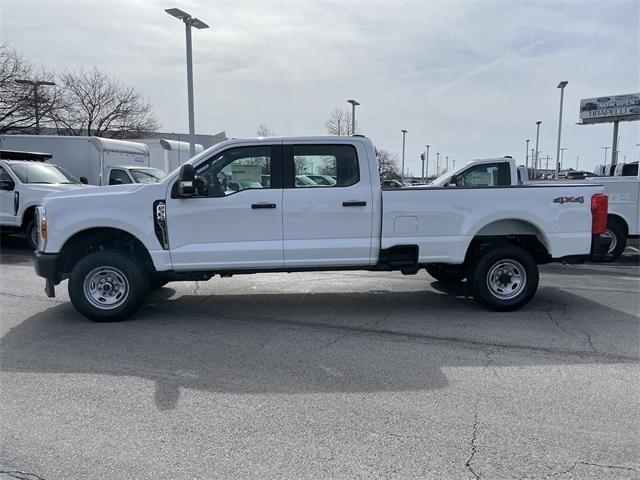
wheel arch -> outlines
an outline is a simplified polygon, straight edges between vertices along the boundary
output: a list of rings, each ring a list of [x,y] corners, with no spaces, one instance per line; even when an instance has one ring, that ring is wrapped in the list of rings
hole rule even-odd
[[[60,277],[64,277],[81,258],[95,251],[106,250],[114,250],[129,254],[149,272],[155,271],[154,263],[147,248],[139,238],[129,232],[113,227],[95,227],[78,231],[67,239],[61,248],[56,268]]]
[[[608,213],[607,219],[609,220],[613,220],[619,224],[624,230],[626,235],[630,234],[629,233],[629,227],[627,221],[621,215],[614,213]]]

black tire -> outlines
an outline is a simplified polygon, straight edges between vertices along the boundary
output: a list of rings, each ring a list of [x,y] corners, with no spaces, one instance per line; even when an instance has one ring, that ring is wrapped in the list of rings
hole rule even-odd
[[[474,297],[480,304],[493,311],[512,311],[520,308],[530,301],[537,289],[539,281],[539,274],[537,264],[533,257],[523,249],[511,245],[492,247],[476,257],[470,270],[468,282]]]
[[[612,218],[609,218],[607,224],[607,228],[604,235],[611,236],[612,242],[611,246],[607,254],[594,257],[593,260],[600,262],[610,262],[616,260],[624,251],[626,247],[627,234],[625,228],[616,220]]]
[[[135,313],[144,300],[149,287],[149,277],[143,266],[131,257],[121,252],[108,250],[89,254],[80,260],[72,269],[68,284],[68,290],[71,301],[75,308],[86,317],[97,322],[111,322],[125,320]],[[109,304],[110,300],[115,303]]]
[[[430,276],[444,284],[452,284],[459,283],[467,277],[468,271],[468,267],[465,265],[437,264],[428,264],[426,267],[426,271]]]
[[[30,248],[36,251],[37,247],[37,230],[35,225],[34,220],[30,220],[27,224],[24,231],[26,241]]]

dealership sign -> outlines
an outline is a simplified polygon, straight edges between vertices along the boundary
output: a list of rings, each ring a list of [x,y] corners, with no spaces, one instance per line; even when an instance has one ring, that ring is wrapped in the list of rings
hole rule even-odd
[[[640,93],[584,99],[580,101],[580,121],[585,124],[638,120],[640,119]]]

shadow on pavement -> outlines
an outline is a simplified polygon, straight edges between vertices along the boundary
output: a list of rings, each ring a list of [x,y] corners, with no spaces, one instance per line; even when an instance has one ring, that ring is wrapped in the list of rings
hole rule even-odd
[[[629,332],[637,331],[638,318],[562,291],[546,287],[538,304],[515,314],[500,315],[479,309],[473,301],[433,292],[386,292],[382,290],[358,293],[213,295],[209,296],[187,295],[165,300],[175,292],[170,288],[164,288],[150,296],[149,301],[131,322],[95,324],[80,316],[69,303],[55,306],[28,318],[8,332],[0,341],[0,369],[5,372],[132,376],[155,382],[155,404],[161,410],[176,408],[182,388],[243,394],[288,393],[406,391],[439,389],[448,386],[444,368],[562,364],[635,362],[635,358],[609,356],[586,348],[575,351],[546,345],[510,345],[498,336],[483,340],[471,340],[440,332],[454,323],[472,325],[477,331],[492,330],[497,325],[524,338],[546,328],[545,335],[560,336],[559,326],[552,323],[531,325],[526,322],[533,314],[539,319],[556,302],[579,303],[585,311],[595,311],[599,318],[613,318]],[[568,322],[562,329],[568,332]]]

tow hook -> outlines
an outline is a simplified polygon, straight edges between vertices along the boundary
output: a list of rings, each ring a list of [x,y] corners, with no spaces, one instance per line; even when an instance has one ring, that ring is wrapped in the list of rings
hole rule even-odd
[[[54,282],[50,279],[46,279],[45,282],[45,286],[44,290],[46,295],[50,298],[54,298],[55,296],[55,289]]]

